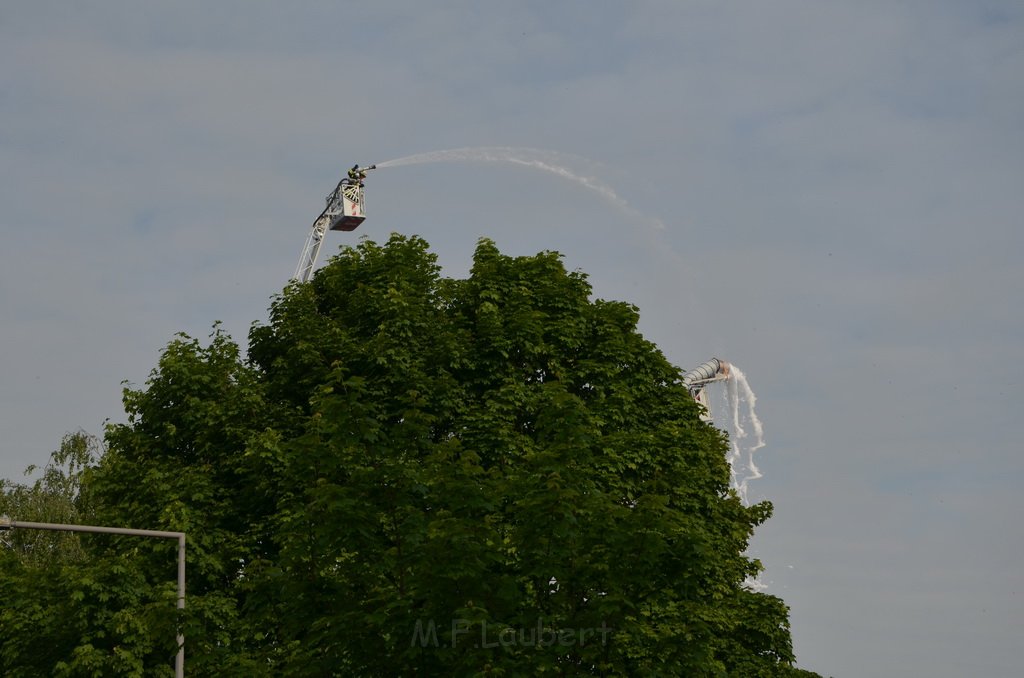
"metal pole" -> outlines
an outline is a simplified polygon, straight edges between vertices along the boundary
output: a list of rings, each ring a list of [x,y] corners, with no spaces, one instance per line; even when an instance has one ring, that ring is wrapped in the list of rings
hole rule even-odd
[[[186,538],[185,533],[180,533],[178,537],[178,566],[177,581],[178,591],[177,610],[184,610],[185,604],[185,576]],[[176,638],[178,647],[175,663],[175,672],[176,678],[184,678],[184,672],[185,648],[183,630],[179,627],[179,631]]]
[[[183,610],[185,605],[185,560],[186,534],[182,532],[165,531],[97,526],[31,522],[10,520],[7,516],[0,516],[0,530],[20,528],[56,531],[115,534],[119,535],[176,539],[178,543],[177,598],[177,609]],[[176,637],[178,649],[175,662],[175,678],[184,678],[184,636],[180,629]]]

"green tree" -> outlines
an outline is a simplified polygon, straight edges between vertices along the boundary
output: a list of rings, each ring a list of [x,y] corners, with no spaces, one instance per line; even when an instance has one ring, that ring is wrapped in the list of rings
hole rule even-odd
[[[585,275],[566,271],[556,253],[516,258],[501,255],[491,241],[480,242],[468,280],[443,279],[423,240],[394,236],[385,247],[369,242],[345,251],[307,285],[292,287],[274,302],[269,323],[250,332],[250,356],[273,400],[290,404],[292,414],[275,469],[286,489],[278,498],[274,587],[287,586],[285,596],[260,593],[278,648],[291,643],[304,654],[287,664],[296,674],[417,675],[722,675],[732,670],[785,676],[793,659],[784,606],[777,599],[748,591],[742,584],[760,565],[742,555],[754,527],[770,515],[768,503],[747,509],[729,489],[725,441],[718,431],[702,423],[676,369],[636,331],[637,309],[624,303],[592,301]]]
[[[274,408],[265,404],[258,375],[241,361],[239,347],[216,326],[207,345],[181,334],[168,345],[143,389],[126,388],[123,395],[128,422],[107,427],[107,453],[89,477],[89,487],[95,500],[97,520],[103,524],[133,526],[186,532],[187,536],[187,613],[184,626],[189,675],[254,675],[245,642],[249,634],[240,611],[248,564],[271,537],[260,530],[275,503],[264,495],[270,479],[260,475],[247,458],[248,444],[258,442],[260,431],[269,425]],[[144,638],[139,651],[148,657],[143,663],[169,666],[174,657],[173,607],[176,563],[172,543],[128,538],[104,540],[102,555],[109,560],[133,556],[133,571],[143,573],[157,595],[136,598],[132,603],[138,618],[164,604],[159,633]]]
[[[593,300],[585,274],[566,271],[557,253],[508,258],[488,240],[480,241],[467,279],[445,279],[424,240],[394,235],[384,246],[368,241],[344,250],[305,284],[292,284],[273,300],[268,322],[250,330],[248,356],[216,328],[207,346],[181,335],[169,344],[144,388],[124,391],[128,422],[108,428],[104,458],[84,477],[92,513],[105,524],[180,530],[189,533],[189,599],[184,619],[190,674],[302,676],[484,675],[811,676],[794,668],[786,606],[778,599],[743,587],[761,565],[743,554],[753,530],[772,513],[768,503],[746,508],[730,489],[723,434],[701,421],[675,366],[637,332],[638,310],[625,303]],[[69,675],[127,675],[166,671],[173,652],[173,559],[165,545],[106,539],[85,541],[92,574],[64,571],[76,625],[52,665]],[[103,588],[95,563],[120,566],[119,587]]]

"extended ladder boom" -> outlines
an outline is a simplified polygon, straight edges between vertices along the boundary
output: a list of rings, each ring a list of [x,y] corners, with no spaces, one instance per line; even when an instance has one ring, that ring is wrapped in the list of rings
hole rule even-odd
[[[712,359],[687,372],[682,376],[681,380],[686,387],[694,394],[703,389],[705,385],[714,381],[718,381],[726,379],[729,373],[729,367],[728,363],[717,358]]]
[[[713,382],[728,379],[729,375],[729,364],[725,361],[715,358],[711,359],[684,374],[681,379],[682,383],[689,391],[694,400],[704,408],[700,418],[706,421],[711,422],[710,409],[704,387]]]
[[[300,260],[292,279],[301,282],[307,282],[312,275],[330,219],[322,214],[315,222],[304,246]]]

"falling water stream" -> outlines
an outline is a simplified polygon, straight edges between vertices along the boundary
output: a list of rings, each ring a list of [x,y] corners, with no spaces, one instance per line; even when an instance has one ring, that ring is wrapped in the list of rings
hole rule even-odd
[[[729,377],[724,384],[725,413],[718,425],[728,432],[730,444],[728,459],[731,471],[732,485],[745,505],[749,505],[749,483],[763,477],[754,460],[755,453],[765,446],[763,426],[756,412],[756,396],[743,372],[734,364],[730,364]]]
[[[711,395],[711,413],[714,423],[728,434],[730,448],[727,455],[731,476],[730,485],[746,507],[750,505],[749,495],[750,483],[764,476],[754,461],[756,452],[765,446],[764,433],[762,423],[756,412],[756,396],[745,375],[735,364],[729,363],[729,374],[723,388],[717,388]],[[752,591],[763,591],[769,587],[758,577],[750,577],[743,584]]]

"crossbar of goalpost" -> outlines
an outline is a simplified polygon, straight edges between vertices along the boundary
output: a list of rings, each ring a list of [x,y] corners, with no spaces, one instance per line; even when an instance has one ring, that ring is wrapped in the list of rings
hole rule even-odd
[[[186,533],[180,532],[98,526],[32,522],[12,520],[6,516],[0,516],[0,530],[19,529],[29,529],[74,532],[111,534],[143,537],[176,539],[178,543],[177,576],[177,608],[183,611],[185,604],[185,563]],[[175,661],[175,678],[184,678],[184,637],[179,628],[176,640],[178,649]]]

